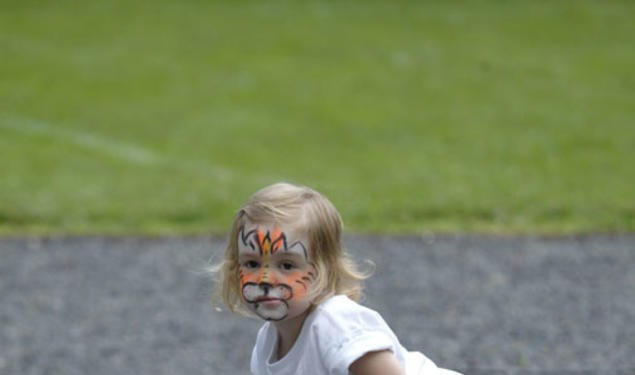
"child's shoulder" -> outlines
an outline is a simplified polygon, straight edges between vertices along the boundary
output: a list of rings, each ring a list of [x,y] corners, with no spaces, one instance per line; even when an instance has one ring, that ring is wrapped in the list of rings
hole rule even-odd
[[[386,324],[379,313],[356,302],[344,295],[336,295],[331,297],[317,306],[314,316],[313,324],[321,324],[347,331],[373,327],[386,327]]]
[[[347,295],[335,295],[330,297],[321,303],[316,307],[317,312],[321,315],[332,316],[345,315],[353,313],[372,311],[346,296]]]
[[[345,295],[333,295],[318,305],[317,309],[322,311],[326,313],[335,314],[344,312],[356,311],[360,310],[361,311],[372,311],[355,301],[351,299]]]
[[[377,312],[354,301],[345,296],[336,295],[325,301],[316,308],[307,320],[308,330],[313,337],[321,356],[326,363],[330,363],[337,368],[347,369],[353,361],[359,358],[366,352],[388,349],[395,353],[401,348],[395,335]]]

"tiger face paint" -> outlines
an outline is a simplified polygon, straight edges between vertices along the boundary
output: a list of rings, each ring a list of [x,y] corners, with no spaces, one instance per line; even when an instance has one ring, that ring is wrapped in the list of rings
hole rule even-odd
[[[250,310],[265,320],[280,321],[297,316],[308,309],[311,302],[308,297],[308,293],[315,275],[315,270],[310,261],[306,239],[301,236],[297,236],[294,232],[272,225],[255,225],[248,223],[240,229],[238,238],[239,274],[240,289],[243,301]]]

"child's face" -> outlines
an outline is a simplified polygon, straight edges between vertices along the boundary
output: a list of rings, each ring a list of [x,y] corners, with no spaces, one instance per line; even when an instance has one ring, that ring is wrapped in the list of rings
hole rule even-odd
[[[297,232],[281,226],[247,223],[240,229],[238,237],[239,272],[239,279],[242,298],[247,307],[257,315],[266,320],[279,321],[296,317],[308,309],[311,302],[307,295],[314,279],[316,272],[309,259],[308,240]]]

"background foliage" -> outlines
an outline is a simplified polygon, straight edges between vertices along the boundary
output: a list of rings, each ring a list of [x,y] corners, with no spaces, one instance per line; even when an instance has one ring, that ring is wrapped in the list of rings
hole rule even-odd
[[[427,231],[530,232],[633,231],[635,227],[635,123],[635,38],[635,3],[614,1],[329,1],[313,2],[268,0],[251,2],[161,1],[3,1],[0,13],[0,233],[189,233],[226,232],[235,209],[257,188],[281,180],[310,185],[326,194],[339,208],[350,231],[417,234]]]

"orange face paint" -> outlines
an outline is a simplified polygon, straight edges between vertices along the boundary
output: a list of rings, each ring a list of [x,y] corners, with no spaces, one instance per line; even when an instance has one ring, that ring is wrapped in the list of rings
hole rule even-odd
[[[307,249],[302,241],[294,241],[290,247],[287,242],[287,235],[278,226],[265,231],[257,227],[247,232],[241,227],[238,240],[238,248],[240,264],[239,271],[239,281],[243,299],[252,310],[265,319],[272,320],[280,320],[285,318],[289,311],[295,311],[297,305],[307,309],[310,301],[306,300],[314,275],[314,270],[308,259]]]

